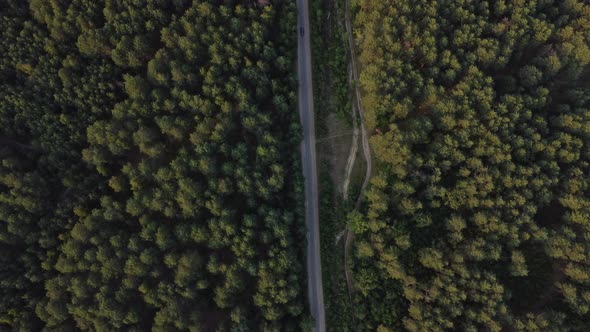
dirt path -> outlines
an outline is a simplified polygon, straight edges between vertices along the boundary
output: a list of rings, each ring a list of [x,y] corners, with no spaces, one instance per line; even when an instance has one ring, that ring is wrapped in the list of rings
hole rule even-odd
[[[359,209],[371,176],[372,168],[372,163],[371,154],[367,132],[365,127],[364,116],[364,110],[362,104],[360,87],[359,86],[359,75],[357,66],[354,41],[354,37],[352,31],[352,27],[350,9],[350,0],[345,0],[345,23],[348,39],[352,72],[352,82],[355,89],[353,99],[359,116],[363,151],[366,164],[366,171],[364,180],[355,205],[355,210]],[[355,237],[348,229],[346,233],[344,260],[346,280],[348,288],[349,296],[352,302],[352,295],[354,288],[352,277],[349,270],[348,263],[350,248],[351,244]]]
[[[351,108],[351,112],[353,127],[353,134],[352,141],[349,153],[345,170],[345,176],[342,187],[343,201],[346,202],[348,201],[348,191],[350,180],[356,157],[358,149],[358,141],[359,131],[356,110],[353,102]],[[351,70],[350,81],[352,78],[352,68]]]
[[[354,209],[358,209],[362,200],[363,194],[369,183],[372,170],[372,162],[369,141],[365,126],[364,115],[364,110],[362,104],[359,75],[357,65],[354,44],[354,39],[352,31],[352,27],[350,13],[350,0],[346,0],[345,13],[345,23],[348,36],[348,40],[351,59],[352,75],[355,93],[354,98],[360,121],[361,136],[364,155],[367,167],[364,181],[360,191],[360,193]]]

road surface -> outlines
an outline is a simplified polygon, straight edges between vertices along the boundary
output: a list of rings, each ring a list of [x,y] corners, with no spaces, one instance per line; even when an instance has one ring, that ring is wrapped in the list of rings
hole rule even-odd
[[[325,311],[324,307],[321,264],[319,230],[318,195],[314,115],[313,105],[312,74],[309,17],[307,0],[297,0],[298,16],[298,25],[297,29],[298,39],[298,74],[299,82],[298,101],[300,117],[304,134],[304,139],[301,146],[303,169],[305,180],[305,201],[307,233],[307,259],[308,293],[311,314],[315,320],[313,332],[325,332]]]

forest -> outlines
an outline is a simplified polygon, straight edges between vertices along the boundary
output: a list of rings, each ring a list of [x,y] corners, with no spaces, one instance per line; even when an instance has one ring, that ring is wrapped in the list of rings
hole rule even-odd
[[[358,44],[367,124],[372,130],[371,140],[376,166],[362,214],[350,222],[355,233],[354,266],[356,330],[362,331],[588,331],[590,327],[590,49],[590,3],[582,0],[395,0],[389,1],[355,0],[355,38]]]
[[[299,331],[308,322],[305,302],[303,195],[299,145],[301,138],[295,91],[296,11],[294,1],[182,0],[0,0],[0,331]]]

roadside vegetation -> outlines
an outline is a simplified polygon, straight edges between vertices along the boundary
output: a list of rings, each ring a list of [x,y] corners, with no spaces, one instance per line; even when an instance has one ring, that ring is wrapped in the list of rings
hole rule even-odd
[[[299,149],[301,137],[296,101],[296,10],[294,1],[84,0],[0,0],[0,299],[0,330],[23,331],[299,331],[307,317],[304,266],[304,201]]]
[[[355,311],[359,330],[376,331],[586,331],[590,325],[590,98],[590,5],[580,0],[505,1],[403,0],[387,1],[355,0],[355,37],[358,43],[364,103],[368,128],[375,128],[371,141],[375,159],[373,176],[362,215],[356,219],[354,247]]]
[[[327,331],[352,331],[352,315],[344,271],[344,244],[343,231],[346,227],[346,215],[349,208],[345,203],[340,190],[345,173],[346,154],[349,148],[352,135],[350,95],[348,83],[348,59],[346,45],[346,37],[343,23],[344,15],[343,2],[331,0],[314,0],[310,4],[312,32],[314,95],[316,122],[318,158],[318,169],[320,181],[320,222],[322,269]]]

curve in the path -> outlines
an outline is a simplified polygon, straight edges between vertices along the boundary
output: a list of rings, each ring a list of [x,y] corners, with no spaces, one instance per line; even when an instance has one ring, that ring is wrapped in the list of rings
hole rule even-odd
[[[352,29],[350,10],[350,0],[346,0],[345,7],[345,25],[348,37],[354,89],[354,96],[360,121],[361,135],[364,156],[366,163],[366,171],[364,180],[358,197],[355,206],[355,210],[359,209],[365,191],[368,186],[372,170],[372,161],[369,143],[364,118],[364,110],[362,105],[359,76],[356,59],[354,40]],[[353,287],[353,283],[348,266],[349,249],[354,237],[350,231],[346,232],[344,260],[345,274],[350,298],[352,298]]]
[[[355,107],[353,102],[351,105],[351,112],[353,127],[353,135],[350,149],[345,170],[345,175],[342,187],[343,201],[346,202],[348,201],[348,190],[351,176],[352,172],[355,162],[358,149],[358,139],[359,133],[357,117]],[[352,78],[352,68],[349,79],[350,81]]]

